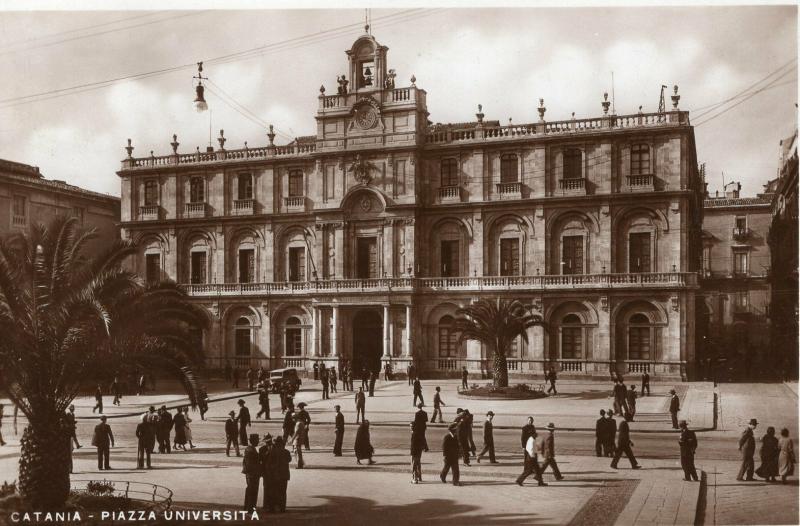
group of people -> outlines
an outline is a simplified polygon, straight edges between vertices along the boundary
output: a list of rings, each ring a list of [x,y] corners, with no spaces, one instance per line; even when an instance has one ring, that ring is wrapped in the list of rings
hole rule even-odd
[[[250,434],[242,462],[242,472],[245,476],[246,484],[244,507],[245,511],[255,511],[257,506],[259,484],[263,486],[263,494],[262,507],[264,512],[286,512],[287,488],[290,477],[290,470],[289,465],[292,458],[290,452],[285,449],[285,442],[281,436],[273,438],[268,432],[260,442],[259,434]]]
[[[782,483],[786,482],[787,477],[793,475],[796,461],[793,444],[787,428],[783,428],[780,433],[780,439],[775,436],[776,431],[774,427],[768,427],[765,434],[760,439],[761,445],[759,452],[761,464],[756,470],[754,459],[756,447],[755,429],[758,425],[757,419],[751,419],[739,439],[739,449],[742,454],[742,463],[736,479],[742,481],[754,481],[754,473],[767,481],[774,482],[779,475]]]
[[[151,469],[151,456],[154,452],[157,443],[159,454],[168,454],[180,450],[187,451],[186,444],[191,450],[197,447],[192,443],[191,419],[188,406],[184,407],[178,407],[174,417],[164,404],[156,411],[155,406],[150,406],[148,411],[142,415],[136,429],[137,445],[137,469]],[[170,436],[174,429],[174,437]]]

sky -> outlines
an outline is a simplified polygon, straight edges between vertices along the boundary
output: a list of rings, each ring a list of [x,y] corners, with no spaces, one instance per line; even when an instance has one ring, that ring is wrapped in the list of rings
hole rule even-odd
[[[137,156],[168,155],[173,134],[177,134],[180,154],[208,145],[210,123],[214,137],[224,128],[228,149],[266,145],[266,122],[275,125],[279,145],[297,136],[314,134],[320,84],[335,94],[336,76],[347,71],[346,49],[364,32],[364,9],[198,10],[187,11],[0,12],[0,158],[39,166],[46,177],[119,196],[118,171],[128,137]],[[371,9],[372,33],[388,50],[388,67],[397,70],[397,87],[410,85],[411,75],[426,92],[431,122],[472,121],[480,103],[487,118],[519,124],[536,121],[539,99],[544,98],[547,121],[601,116],[603,92],[613,93],[617,115],[657,110],[661,85],[679,85],[680,109],[689,111],[695,131],[698,162],[705,162],[710,193],[722,189],[722,178],[742,182],[742,195],[755,195],[777,171],[779,141],[797,129],[797,8],[793,6],[726,6],[710,7],[639,7]],[[212,114],[193,111],[195,63],[202,60],[212,84],[206,95]]]

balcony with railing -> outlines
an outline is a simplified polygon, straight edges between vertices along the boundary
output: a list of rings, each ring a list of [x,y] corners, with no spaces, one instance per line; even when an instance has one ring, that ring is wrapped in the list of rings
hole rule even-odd
[[[651,373],[651,363],[644,361],[627,361],[626,364],[628,373]]]
[[[233,215],[253,215],[255,211],[254,199],[238,199],[233,201],[233,210],[232,208]]]
[[[743,227],[732,227],[732,238],[737,241],[746,241],[752,234],[751,228]]]
[[[651,174],[637,174],[635,175],[626,175],[627,190],[635,192],[638,191],[654,191],[654,176]]]
[[[585,178],[563,178],[559,180],[559,188],[561,193],[565,195],[585,195],[586,191]]]
[[[186,203],[184,207],[184,218],[202,218],[206,217],[207,206],[205,202],[197,202],[195,203]]]
[[[239,149],[219,149],[215,151],[198,152],[186,154],[175,153],[170,155],[158,156],[151,155],[147,157],[136,158],[131,156],[122,161],[122,170],[171,168],[177,165],[194,165],[227,161],[267,160],[279,158],[307,157],[316,151],[316,142],[298,143],[294,143],[282,146],[271,145],[253,148],[247,147]]]
[[[438,192],[438,201],[441,203],[461,202],[460,193],[460,187],[457,185],[453,185],[451,186],[445,186],[439,187]]]
[[[522,195],[522,183],[518,182],[502,182],[496,184],[496,192],[500,197],[500,199],[521,199]]]
[[[146,205],[139,207],[139,220],[144,221],[159,220],[159,205]]]
[[[186,284],[182,286],[191,296],[231,296],[254,295],[262,296],[303,295],[330,295],[376,293],[393,293],[476,292],[557,291],[624,289],[629,290],[645,290],[695,288],[698,282],[696,273],[672,273],[590,274],[523,276],[490,276],[413,278],[409,277],[362,279],[329,279],[309,281],[245,283],[203,284]]]
[[[306,200],[304,196],[290,196],[284,198],[284,207],[287,212],[304,212]]]
[[[583,361],[578,359],[561,359],[560,362],[560,370],[563,372],[583,372]]]
[[[21,215],[13,214],[12,217],[12,226],[17,227],[24,227],[27,223],[25,215]]]

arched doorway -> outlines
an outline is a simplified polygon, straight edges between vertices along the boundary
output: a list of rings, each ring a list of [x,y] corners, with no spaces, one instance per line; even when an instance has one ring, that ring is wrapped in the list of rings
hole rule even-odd
[[[352,359],[353,371],[356,376],[360,375],[361,370],[365,367],[369,370],[380,371],[381,366],[383,321],[381,316],[376,310],[364,310],[357,313],[353,320],[353,342]]]

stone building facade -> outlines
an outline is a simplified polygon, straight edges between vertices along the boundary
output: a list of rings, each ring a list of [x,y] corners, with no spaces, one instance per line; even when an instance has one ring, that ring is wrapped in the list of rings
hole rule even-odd
[[[769,280],[770,260],[770,248],[767,241],[771,220],[771,194],[761,194],[756,197],[740,197],[741,184],[733,182],[726,184],[723,195],[707,196],[704,205],[703,234],[703,261],[701,285],[702,303],[698,303],[697,318],[698,329],[703,332],[698,339],[698,361],[703,364],[702,375],[709,378],[756,378],[758,373],[770,368],[769,346],[770,336],[769,320],[770,288]]]
[[[453,327],[456,309],[480,298],[517,298],[548,322],[548,329],[535,328],[511,350],[510,375],[531,376],[553,366],[566,374],[605,377],[613,370],[625,373],[648,371],[657,377],[682,378],[693,375],[697,276],[700,260],[703,186],[698,173],[693,131],[687,113],[679,110],[677,88],[669,111],[621,116],[609,114],[609,100],[601,102],[601,117],[549,122],[541,100],[538,123],[505,125],[484,119],[480,106],[473,122],[441,125],[429,122],[425,91],[415,85],[395,87],[396,73],[388,67],[387,48],[365,33],[346,51],[349,75],[339,78],[336,95],[319,88],[316,134],[278,147],[270,130],[266,147],[227,150],[222,135],[215,151],[180,154],[175,139],[172,155],[135,158],[130,144],[121,168],[123,236],[138,241],[141,251],[134,268],[150,279],[174,278],[209,311],[214,323],[204,342],[211,367],[230,360],[238,365],[291,366],[309,369],[314,361],[352,360],[354,367],[377,367],[390,360],[399,372],[412,360],[428,376],[457,372],[463,365],[475,372],[490,370],[490,358],[476,342],[458,343]]]
[[[46,224],[58,215],[76,216],[85,229],[95,228],[98,236],[87,244],[88,253],[97,253],[119,238],[120,198],[88,190],[57,180],[45,179],[37,167],[0,159],[0,238],[11,234],[28,232],[31,226],[38,223]]]

